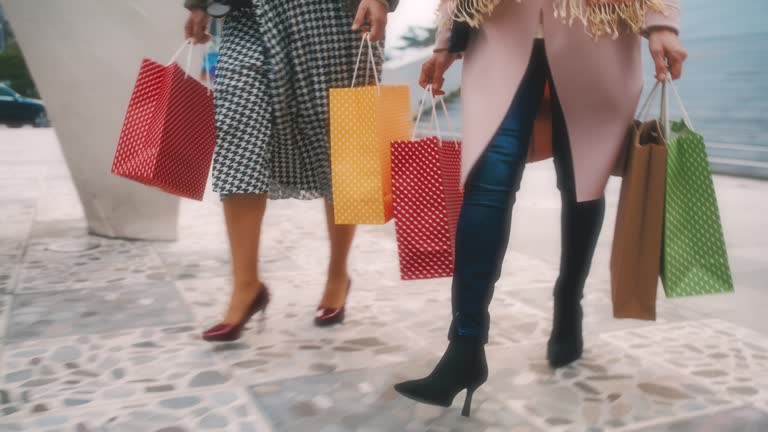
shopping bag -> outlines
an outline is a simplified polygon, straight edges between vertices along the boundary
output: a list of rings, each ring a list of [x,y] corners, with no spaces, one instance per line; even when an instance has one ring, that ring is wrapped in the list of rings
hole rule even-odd
[[[717,200],[703,136],[695,132],[690,119],[674,86],[670,82],[670,86],[680,106],[685,120],[672,123],[669,136],[663,244],[662,281],[667,298],[733,292],[734,288]]]
[[[174,56],[170,63],[163,65],[149,59],[144,59],[127,110],[111,170],[113,174],[127,178],[181,197],[202,200],[212,160],[216,140],[213,99],[210,88],[189,75],[193,48],[188,41]],[[182,69],[175,61],[186,48],[188,52],[187,70]]]
[[[364,37],[351,87],[331,89],[329,94],[330,106],[330,128],[332,183],[335,220],[336,224],[384,224],[392,219],[393,213],[390,142],[408,140],[412,131],[409,87],[404,85],[393,86],[380,84],[372,47],[368,37]],[[373,67],[376,85],[361,87],[354,87],[366,41],[368,46],[369,67]]]
[[[396,141],[392,143],[392,173],[394,197],[394,213],[401,278],[407,280],[453,277],[454,266],[455,234],[463,195],[461,185],[461,142],[443,140],[440,128],[436,125],[437,135],[418,139],[415,132],[412,139],[407,141]],[[422,101],[416,125],[418,127],[427,95],[432,96],[429,88]],[[432,100],[432,123],[438,125],[434,96]],[[448,112],[441,97],[440,101],[448,120]]]
[[[610,264],[612,301],[614,317],[647,320],[656,320],[656,302],[660,267],[667,150],[661,126],[666,120],[666,109],[662,108],[662,121],[635,121],[630,128],[631,139],[627,151],[627,162],[624,172],[619,201]],[[640,112],[640,119],[645,118],[652,101],[660,88],[658,82]]]
[[[532,163],[542,161],[553,157],[553,138],[552,97],[549,83],[547,83],[542,97],[537,115],[535,120],[527,157],[527,162]]]

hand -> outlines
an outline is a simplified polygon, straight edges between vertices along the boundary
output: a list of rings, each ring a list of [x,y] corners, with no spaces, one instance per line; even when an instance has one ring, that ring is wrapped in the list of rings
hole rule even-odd
[[[676,80],[680,78],[682,74],[683,64],[688,55],[681,42],[676,32],[668,29],[651,29],[649,37],[649,46],[652,57],[655,64],[657,81],[667,81],[667,72],[671,73],[672,79]]]
[[[352,30],[358,32],[369,32],[370,42],[376,42],[380,41],[384,38],[386,29],[388,9],[385,2],[378,0],[362,0],[359,5],[357,13],[353,23]]]
[[[208,26],[210,18],[206,12],[202,9],[197,8],[191,10],[184,27],[185,35],[185,40],[192,40],[194,44],[203,44],[207,43],[211,40],[211,36],[208,32]]]
[[[420,85],[423,89],[430,85],[432,86],[432,91],[434,96],[438,96],[446,94],[442,90],[442,86],[444,82],[444,74],[458,57],[446,51],[441,51],[433,54],[423,65],[419,82]]]

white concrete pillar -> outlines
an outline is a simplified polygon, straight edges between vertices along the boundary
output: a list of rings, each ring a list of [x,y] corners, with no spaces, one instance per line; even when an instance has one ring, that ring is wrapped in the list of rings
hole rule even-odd
[[[55,1],[0,0],[22,49],[57,133],[66,160],[80,197],[91,233],[110,237],[159,240],[175,239],[179,200],[171,196],[111,175],[111,164],[129,99],[142,57],[150,57],[159,61],[167,61],[183,41],[183,24],[186,13],[181,0],[77,0]]]

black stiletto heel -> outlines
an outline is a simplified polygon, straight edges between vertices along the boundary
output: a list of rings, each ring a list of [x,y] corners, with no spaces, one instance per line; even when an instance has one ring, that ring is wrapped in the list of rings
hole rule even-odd
[[[461,414],[464,417],[470,417],[470,415],[472,399],[474,393],[477,388],[470,388],[472,389],[467,389],[467,391],[463,408]]]
[[[483,342],[477,337],[455,336],[438,364],[428,377],[417,380],[403,382],[395,385],[395,390],[405,397],[421,403],[445,407],[451,406],[457,394],[464,390],[467,390],[462,416],[469,417],[471,408],[471,403],[474,392],[487,380],[488,371]]]

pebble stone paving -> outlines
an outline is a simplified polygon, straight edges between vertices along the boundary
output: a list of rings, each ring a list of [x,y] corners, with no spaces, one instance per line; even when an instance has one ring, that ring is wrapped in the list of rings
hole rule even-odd
[[[704,314],[682,301],[660,301],[658,323],[612,320],[607,272],[595,270],[585,299],[587,343],[584,359],[571,367],[552,372],[543,360],[550,325],[551,289],[558,268],[534,256],[510,250],[492,309],[493,323],[488,351],[491,379],[477,394],[471,419],[459,417],[460,401],[448,409],[419,405],[399,397],[391,388],[395,382],[427,373],[443,350],[450,311],[449,280],[400,282],[393,225],[360,228],[352,260],[353,280],[346,324],[328,329],[314,328],[312,320],[328,256],[322,207],[319,202],[271,202],[263,240],[263,275],[275,298],[266,315],[255,320],[239,342],[212,345],[200,340],[200,331],[221,317],[230,285],[229,260],[219,201],[210,192],[203,203],[182,202],[178,242],[140,242],[90,237],[53,134],[50,130],[0,130],[0,220],[0,348],[0,432],[194,432],[198,431],[433,432],[637,431],[642,432],[768,431],[768,335]]]

